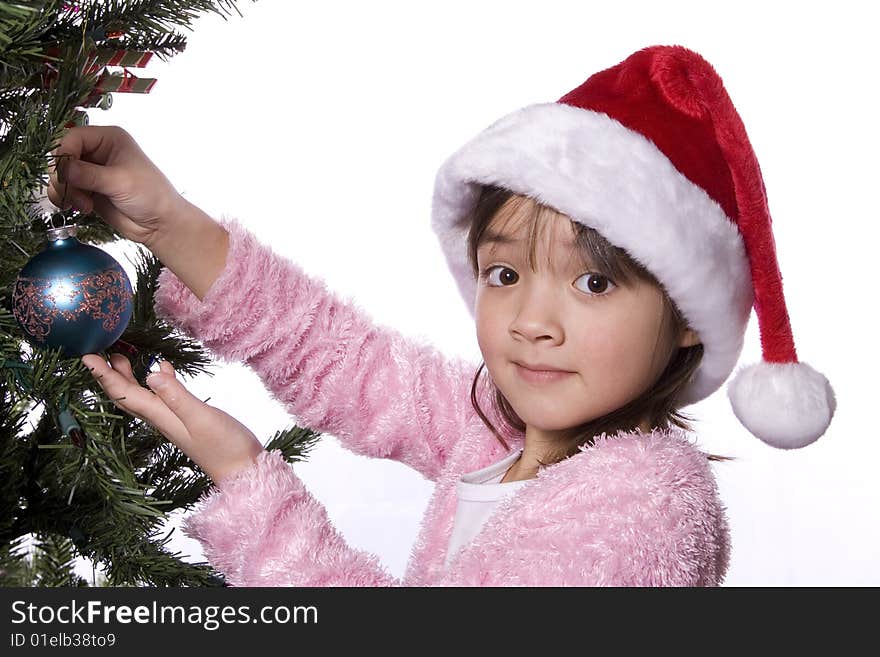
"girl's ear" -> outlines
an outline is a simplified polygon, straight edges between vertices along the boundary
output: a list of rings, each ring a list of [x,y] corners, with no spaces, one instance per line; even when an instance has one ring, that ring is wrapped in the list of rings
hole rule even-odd
[[[683,330],[680,336],[678,346],[681,347],[688,347],[693,346],[701,342],[697,333],[692,329],[688,328]]]

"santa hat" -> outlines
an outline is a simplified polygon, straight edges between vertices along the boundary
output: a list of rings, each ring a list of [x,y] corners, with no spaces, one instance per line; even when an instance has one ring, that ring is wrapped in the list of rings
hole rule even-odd
[[[740,369],[727,387],[735,417],[754,435],[773,447],[788,449],[806,446],[825,433],[836,407],[834,392],[825,376],[797,358],[784,297],[764,184],[759,166],[743,124],[715,69],[698,54],[682,46],[652,46],[638,51],[619,64],[595,74],[553,103],[532,104],[502,117],[473,138],[445,161],[436,175],[431,220],[449,266],[470,312],[474,314],[476,286],[466,252],[469,217],[484,185],[496,185],[530,197],[601,233],[611,243],[627,251],[659,280],[704,344],[703,360],[683,394],[683,405],[707,398],[725,382],[738,361],[752,306],[758,317],[763,361]]]

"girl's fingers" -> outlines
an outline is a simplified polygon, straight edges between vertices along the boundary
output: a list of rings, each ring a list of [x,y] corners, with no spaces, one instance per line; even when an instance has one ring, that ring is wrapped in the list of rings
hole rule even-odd
[[[50,183],[46,190],[46,194],[49,201],[57,207],[62,209],[66,209],[73,206],[83,211],[91,211],[94,201],[92,193],[80,189],[72,184],[59,180],[59,175],[56,171],[50,174]]]
[[[120,373],[129,383],[138,384],[134,376],[131,364],[127,357],[119,353],[112,353],[109,357],[110,363],[114,371]]]
[[[197,428],[206,420],[205,411],[207,405],[201,400],[190,392],[176,377],[176,373],[170,363],[161,360],[159,373],[155,373],[147,377],[147,384],[161,399],[164,403],[183,423],[188,428]]]
[[[181,420],[155,395],[146,390],[152,399],[148,408],[141,412],[143,419],[153,426],[182,451],[191,457],[191,450],[192,440],[187,429]]]
[[[59,164],[60,173],[64,182],[74,185],[84,193],[96,192],[109,197],[116,193],[121,186],[118,173],[115,169],[101,164],[97,164],[83,160],[68,160]]]
[[[122,354],[111,354],[111,358],[120,369],[114,369],[100,355],[88,354],[80,358],[84,365],[89,368],[108,398],[117,406],[130,414],[151,424],[187,454],[192,442],[188,431],[183,423],[165,403],[148,389],[141,386],[134,380],[128,360]],[[121,363],[120,358],[126,362]]]

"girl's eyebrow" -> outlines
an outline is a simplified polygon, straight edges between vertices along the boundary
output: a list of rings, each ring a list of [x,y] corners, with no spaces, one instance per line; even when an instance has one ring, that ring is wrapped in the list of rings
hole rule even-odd
[[[484,232],[480,239],[480,245],[478,248],[478,253],[483,251],[488,245],[499,244],[503,246],[521,243],[524,240],[511,237],[487,228]],[[582,264],[595,269],[597,266],[592,257],[581,254]],[[578,250],[578,243],[576,239],[563,242],[563,246],[573,250]],[[494,254],[495,250],[493,246],[490,252]]]
[[[500,233],[487,229],[480,240],[486,243],[513,244],[521,241]]]
[[[481,237],[481,243],[490,244],[496,244],[494,243],[505,245],[517,244],[523,241],[522,239],[517,239],[494,231],[488,228]],[[577,247],[577,242],[570,240],[562,243],[562,246],[573,248]]]

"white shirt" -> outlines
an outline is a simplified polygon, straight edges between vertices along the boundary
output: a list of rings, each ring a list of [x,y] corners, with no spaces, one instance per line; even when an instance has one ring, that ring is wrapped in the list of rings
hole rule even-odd
[[[508,469],[520,456],[522,448],[510,453],[500,461],[479,470],[464,474],[456,484],[458,503],[446,559],[447,567],[458,550],[465,544],[472,540],[500,502],[513,494],[530,480],[499,483]]]

